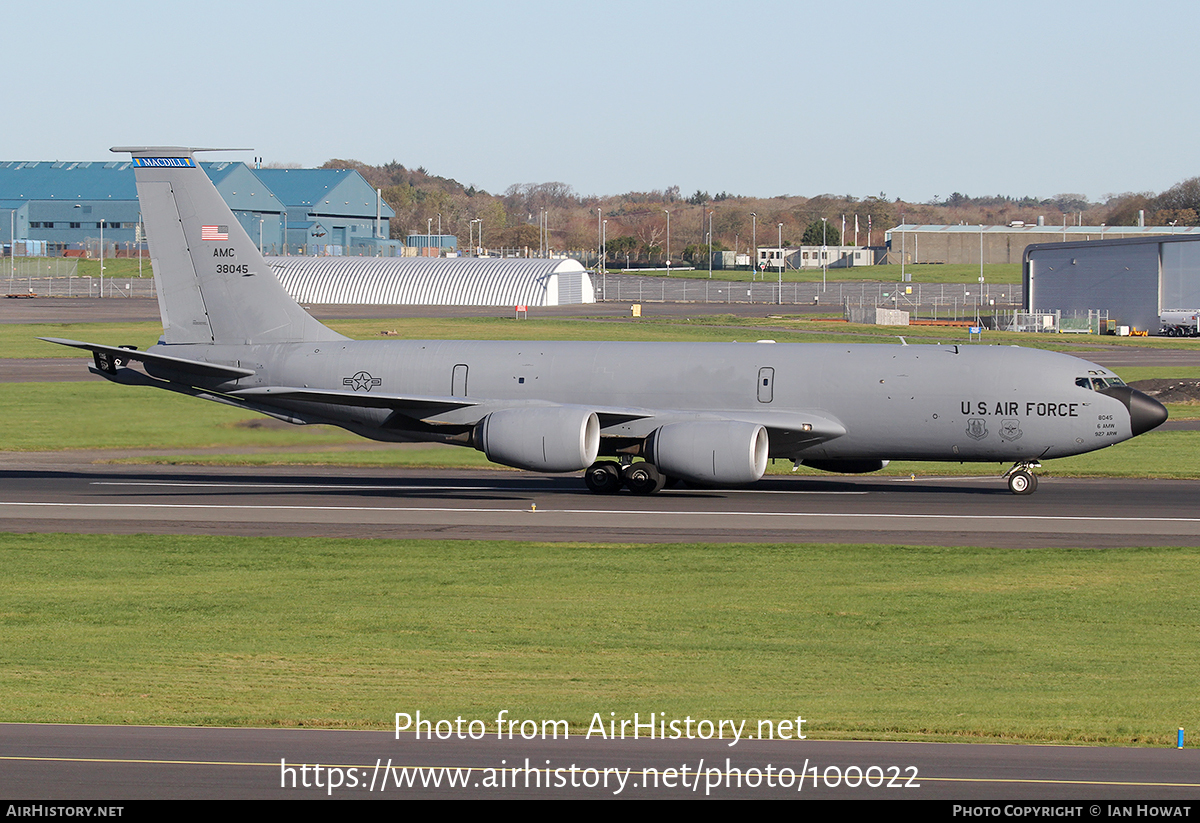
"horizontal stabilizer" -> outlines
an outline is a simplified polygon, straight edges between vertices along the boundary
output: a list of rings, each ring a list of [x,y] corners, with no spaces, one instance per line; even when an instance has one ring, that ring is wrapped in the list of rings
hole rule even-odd
[[[234,380],[255,375],[253,370],[139,351],[135,349],[102,345],[66,339],[44,337],[39,339],[49,342],[91,351],[96,357],[96,368],[113,374],[119,366],[131,361],[159,364],[176,371],[207,378],[221,378]]]

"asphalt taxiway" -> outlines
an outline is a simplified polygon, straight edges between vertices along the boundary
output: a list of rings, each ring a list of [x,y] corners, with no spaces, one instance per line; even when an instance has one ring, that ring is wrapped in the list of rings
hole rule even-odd
[[[136,533],[604,541],[609,542],[814,542],[992,546],[1000,548],[1200,545],[1200,481],[1043,478],[1036,494],[1014,497],[999,477],[770,477],[746,489],[671,489],[653,496],[597,495],[587,492],[578,476],[549,476],[503,471],[201,467],[60,465],[24,465],[9,454],[0,467],[0,529],[17,532]]]
[[[456,733],[448,739],[385,731],[191,728],[0,724],[0,795],[26,798],[37,785],[36,800],[224,799],[607,798],[649,799],[688,798],[752,799],[757,798],[995,801],[1049,799],[1086,805],[1072,816],[1109,817],[1108,802],[1124,798],[1188,803],[1200,793],[1200,750],[802,740],[716,739],[698,739],[703,726],[680,724],[691,739],[644,739],[601,739],[597,734],[543,739],[498,738],[492,716],[478,720],[479,739]],[[746,722],[745,731],[755,736],[755,721]]]

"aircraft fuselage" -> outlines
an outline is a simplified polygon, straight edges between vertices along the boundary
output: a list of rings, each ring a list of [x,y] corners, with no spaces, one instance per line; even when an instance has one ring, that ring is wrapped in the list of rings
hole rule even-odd
[[[232,347],[176,345],[154,347],[151,351],[254,369],[254,376],[209,386],[220,391],[272,385],[362,393],[489,398],[481,405],[445,411],[426,421],[449,426],[468,424],[490,409],[550,403],[602,408],[644,409],[653,414],[604,426],[601,437],[643,438],[666,422],[714,418],[780,422],[772,430],[770,456],[793,459],[900,459],[990,461],[1035,460],[1081,454],[1133,437],[1130,412],[1120,400],[1077,385],[1080,376],[1112,374],[1096,364],[1058,353],[1012,347],[977,346],[732,343],[673,343],[348,340]],[[388,409],[259,398],[282,409],[313,412],[380,440],[409,439]],[[818,443],[786,435],[789,418],[808,412],[839,423],[846,433]]]

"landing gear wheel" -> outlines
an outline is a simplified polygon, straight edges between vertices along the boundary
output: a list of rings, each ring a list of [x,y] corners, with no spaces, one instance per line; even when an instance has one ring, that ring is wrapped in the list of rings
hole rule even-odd
[[[1037,489],[1037,476],[1028,471],[1023,469],[1011,473],[1008,477],[1008,485],[1010,490],[1013,494],[1022,495],[1032,494]]]
[[[618,492],[622,486],[621,474],[616,463],[609,461],[600,461],[591,465],[585,472],[584,479],[587,487],[592,493],[609,494]]]
[[[661,474],[652,463],[640,462],[625,467],[623,471],[624,484],[635,494],[642,495],[654,494],[664,488],[667,478]]]

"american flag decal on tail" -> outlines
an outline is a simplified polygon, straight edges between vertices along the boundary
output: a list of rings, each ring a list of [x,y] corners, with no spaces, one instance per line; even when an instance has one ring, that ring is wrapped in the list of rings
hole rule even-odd
[[[201,240],[224,241],[228,241],[228,226],[206,225],[201,226]]]

